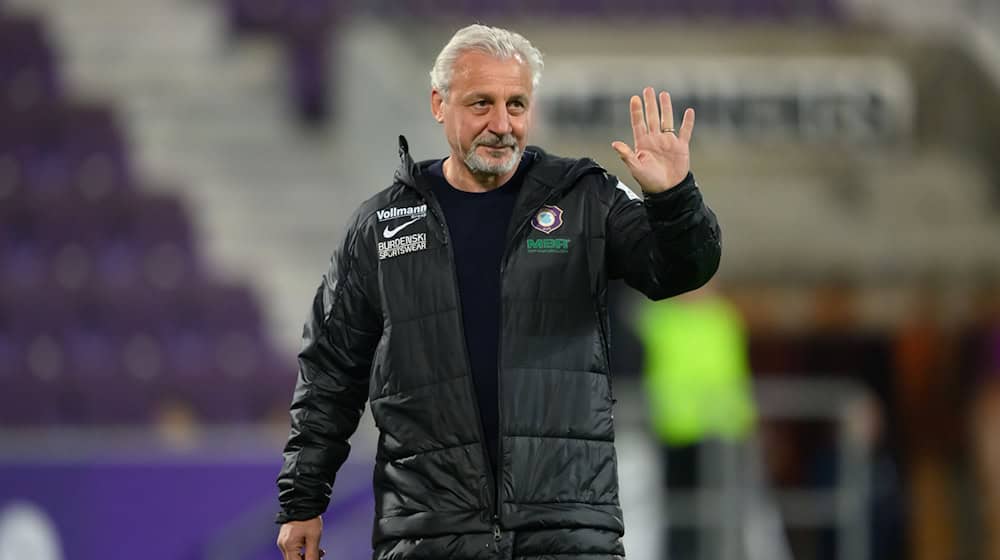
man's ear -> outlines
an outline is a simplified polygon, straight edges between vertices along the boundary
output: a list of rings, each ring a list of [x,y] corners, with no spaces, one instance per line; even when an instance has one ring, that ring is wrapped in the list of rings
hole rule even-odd
[[[439,123],[443,123],[443,109],[444,97],[440,91],[433,89],[431,93],[431,109],[434,119]]]

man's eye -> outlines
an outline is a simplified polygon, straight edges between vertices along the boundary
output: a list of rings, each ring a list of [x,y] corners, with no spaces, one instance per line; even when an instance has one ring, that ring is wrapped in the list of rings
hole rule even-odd
[[[480,108],[484,108],[488,106],[488,102],[484,100],[479,100],[474,103],[474,106]]]

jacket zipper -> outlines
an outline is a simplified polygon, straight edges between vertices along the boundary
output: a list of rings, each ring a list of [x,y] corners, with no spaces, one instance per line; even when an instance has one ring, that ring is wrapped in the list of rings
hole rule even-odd
[[[497,462],[495,470],[489,468],[490,460],[485,444],[486,439],[482,416],[475,393],[471,374],[466,385],[478,420],[478,429],[483,451],[483,458],[487,467],[487,477],[493,491],[493,506],[492,511],[493,537],[498,546],[502,539],[500,523],[501,511],[501,490],[503,451],[502,379],[501,370],[503,333],[503,275],[506,262],[514,241],[536,213],[557,196],[558,191],[550,192],[528,215],[530,218],[519,223],[503,252],[500,269],[500,299],[497,366],[497,403],[498,407]],[[467,341],[464,340],[464,321],[453,247],[450,243],[450,232],[441,212],[436,208],[437,200],[432,200],[433,196],[428,192],[421,193],[427,201],[429,210],[441,224],[443,233],[441,240],[447,246],[453,274],[453,284],[458,310],[458,317],[463,338],[463,346],[467,368],[471,373],[471,358],[469,354]]]
[[[497,432],[497,449],[495,478],[496,482],[494,499],[495,509],[493,515],[494,541],[499,543],[501,539],[500,519],[502,502],[502,493],[501,486],[502,482],[503,448],[502,378],[503,340],[503,293],[506,247],[501,261],[499,272],[499,287],[500,291],[498,316],[497,371]]]
[[[450,232],[444,219],[435,206],[436,201],[432,201],[429,197],[425,197],[428,201],[428,207],[440,223],[443,231],[442,240],[444,244],[448,246],[449,259],[452,267],[454,292],[458,313],[459,326],[463,335],[463,347],[467,369],[470,373],[466,385],[469,396],[475,410],[477,419],[477,428],[482,444],[483,456],[488,482],[493,491],[492,495],[493,503],[491,520],[493,524],[493,533],[494,541],[499,543],[501,539],[499,523],[499,491],[498,476],[490,467],[491,462],[485,445],[487,440],[483,423],[482,413],[476,396],[471,373],[471,358],[465,338],[464,318],[460,293],[458,287],[458,279],[453,246],[450,242]],[[500,394],[498,385],[498,405],[500,398]],[[499,472],[499,458],[497,470]],[[498,437],[498,442],[502,439]]]
[[[529,222],[530,218],[519,223],[505,247],[501,260],[499,272],[500,301],[497,349],[497,406],[498,414],[497,459],[496,470],[493,476],[494,480],[494,491],[493,536],[496,543],[501,542],[501,526],[500,528],[502,500],[501,492],[503,456],[503,416],[502,397],[503,393],[502,376],[503,342],[504,309],[503,304],[504,277],[505,267],[511,248],[514,247],[514,241]],[[550,193],[528,216],[533,216],[551,200],[555,198],[556,193]]]

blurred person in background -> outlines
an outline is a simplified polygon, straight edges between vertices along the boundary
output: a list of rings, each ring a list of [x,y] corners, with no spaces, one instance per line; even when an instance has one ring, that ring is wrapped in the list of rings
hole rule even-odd
[[[629,102],[634,144],[611,144],[646,194],[642,199],[591,160],[559,158],[526,143],[542,64],[541,55],[522,35],[474,24],[457,32],[439,54],[431,74],[431,108],[450,145],[450,157],[415,163],[400,136],[401,165],[392,184],[359,208],[315,297],[299,358],[299,376],[291,408],[292,428],[278,481],[281,502],[279,546],[287,559],[318,560],[322,520],[337,471],[344,462],[367,399],[380,432],[374,477],[376,517],[373,540],[375,558],[478,558],[498,554],[528,558],[583,554],[617,557],[624,555],[612,421],[613,394],[610,380],[606,296],[608,279],[620,278],[652,299],[662,299],[700,287],[715,273],[721,256],[720,232],[715,216],[704,204],[690,169],[689,148],[695,113],[689,108],[676,130],[669,94],[648,88]]]
[[[705,479],[704,467],[709,446],[729,446],[737,448],[746,442],[753,430],[755,415],[750,379],[746,329],[739,310],[717,291],[712,283],[680,297],[658,302],[646,302],[639,310],[636,327],[645,349],[644,378],[653,429],[663,451],[665,485],[668,491],[668,504],[675,493],[693,497],[699,488],[717,485],[721,481]],[[715,532],[700,526],[695,519],[680,519],[671,512],[667,540],[668,559],[681,559],[707,557],[699,550],[712,543],[718,544],[722,541]]]
[[[958,549],[958,492],[952,487],[956,481],[954,459],[960,456],[964,441],[952,435],[961,431],[956,370],[957,359],[953,336],[942,323],[943,308],[942,295],[944,284],[941,278],[927,277],[922,280],[908,313],[894,333],[893,350],[894,394],[898,403],[898,424],[901,433],[900,444],[908,480],[909,526],[913,529],[909,532],[911,556],[917,560],[944,558]]]
[[[867,475],[871,485],[865,512],[868,516],[869,558],[905,558],[907,553],[906,515],[908,506],[905,483],[906,473],[898,434],[901,409],[892,379],[894,350],[891,334],[864,324],[862,317],[862,286],[845,270],[836,270],[812,286],[807,330],[804,335],[790,339],[791,347],[798,358],[791,371],[857,382],[866,396],[851,405],[846,414],[854,442],[868,453]],[[802,470],[800,482],[813,487],[832,489],[842,482],[848,473],[841,472],[842,454],[849,451],[837,445],[838,435],[833,425],[812,422],[804,425],[794,443],[800,456]],[[820,529],[816,557],[831,560],[839,556],[837,531],[832,528]]]
[[[995,273],[985,274],[984,281],[974,299],[977,312],[968,340],[968,364],[972,378],[968,380],[971,404],[968,418],[971,438],[972,460],[975,478],[974,484],[978,489],[982,539],[982,549],[980,556],[983,560],[1000,558],[1000,282]]]

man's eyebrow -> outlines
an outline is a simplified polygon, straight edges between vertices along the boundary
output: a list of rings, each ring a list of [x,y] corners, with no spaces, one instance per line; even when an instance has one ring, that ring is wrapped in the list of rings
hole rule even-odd
[[[463,99],[469,100],[474,99],[492,99],[493,97],[489,93],[476,91],[472,91],[463,96]]]
[[[486,92],[472,91],[461,98],[464,100],[483,99],[493,101],[495,96]],[[525,102],[529,100],[529,95],[521,93],[517,93],[510,96],[506,101],[520,101]]]

